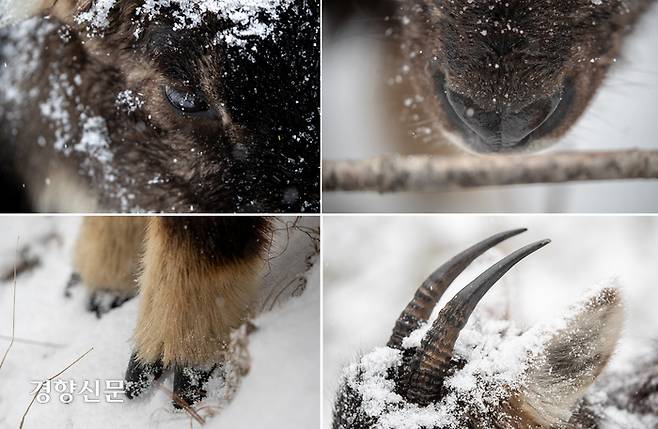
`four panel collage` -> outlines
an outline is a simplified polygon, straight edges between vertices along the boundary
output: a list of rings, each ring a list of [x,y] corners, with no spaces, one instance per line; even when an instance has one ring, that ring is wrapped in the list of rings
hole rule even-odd
[[[0,428],[463,429],[658,429],[658,79],[658,2],[651,0],[0,0]]]

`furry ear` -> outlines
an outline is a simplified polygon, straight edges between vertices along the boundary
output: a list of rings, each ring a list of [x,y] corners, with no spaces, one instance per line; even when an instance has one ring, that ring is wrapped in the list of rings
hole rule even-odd
[[[540,352],[530,358],[526,373],[525,386],[520,395],[522,410],[535,421],[545,427],[554,427],[568,422],[578,402],[584,395],[586,390],[602,372],[614,350],[620,335],[623,322],[623,311],[619,291],[614,288],[604,288],[572,308],[566,316],[550,328],[543,327],[539,332],[540,338],[546,338],[542,345]]]

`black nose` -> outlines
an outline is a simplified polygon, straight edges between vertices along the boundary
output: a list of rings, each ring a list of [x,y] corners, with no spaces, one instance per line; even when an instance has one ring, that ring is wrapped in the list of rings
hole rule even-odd
[[[465,125],[483,139],[484,143],[493,146],[500,146],[509,147],[518,145],[523,143],[524,139],[541,126],[555,111],[561,99],[561,91],[550,97],[539,99],[526,106],[519,109],[503,108],[488,111],[481,108],[469,98],[447,89],[446,94],[449,103],[457,115]]]

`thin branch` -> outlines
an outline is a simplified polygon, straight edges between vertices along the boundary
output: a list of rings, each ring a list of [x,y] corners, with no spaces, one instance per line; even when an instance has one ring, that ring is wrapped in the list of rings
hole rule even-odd
[[[173,400],[187,412],[191,418],[197,421],[200,425],[204,425],[206,422],[204,418],[198,414],[198,412],[194,409],[184,400],[178,395],[164,386],[159,381],[155,380],[152,382],[160,389],[164,392]]]
[[[586,181],[641,179],[658,179],[658,151],[629,150],[613,152],[575,152],[541,155],[434,157],[427,155],[402,156],[398,155],[387,155],[365,160],[343,161],[324,161],[323,166],[323,186],[325,191],[426,192],[431,192],[491,186]]]
[[[34,402],[42,389],[46,382],[51,381],[61,375],[81,360],[92,351],[93,351],[93,347],[86,352],[71,363],[59,372],[41,383],[38,390],[35,393],[31,401],[25,411],[22,417],[20,422],[19,429],[22,429],[24,425],[25,419]]]
[[[18,251],[20,236],[18,236],[16,244],[16,254],[14,264],[13,289],[12,312],[12,319],[11,338],[10,343],[6,350],[0,363],[0,369],[1,369],[15,341],[15,331],[16,309],[16,289],[17,269]]]

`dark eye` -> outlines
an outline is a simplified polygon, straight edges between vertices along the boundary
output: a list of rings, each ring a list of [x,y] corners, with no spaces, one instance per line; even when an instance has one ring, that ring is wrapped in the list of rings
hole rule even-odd
[[[210,111],[210,107],[203,96],[197,92],[191,92],[187,90],[180,90],[167,85],[165,87],[165,94],[170,104],[175,108],[183,113],[192,114],[206,113]]]

